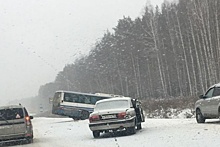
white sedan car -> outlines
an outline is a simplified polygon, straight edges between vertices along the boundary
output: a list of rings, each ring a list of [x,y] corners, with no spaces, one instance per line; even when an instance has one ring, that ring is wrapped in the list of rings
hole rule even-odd
[[[138,128],[137,129],[141,129],[141,122],[144,122],[144,117],[140,102],[136,99],[133,99],[129,97],[118,97],[116,98],[111,98],[98,101],[95,106],[94,111],[94,112],[90,114],[89,121],[89,125],[90,129],[93,133],[94,138],[98,138],[99,137],[101,132],[113,132],[125,130],[128,134],[134,134],[136,133],[136,127]]]

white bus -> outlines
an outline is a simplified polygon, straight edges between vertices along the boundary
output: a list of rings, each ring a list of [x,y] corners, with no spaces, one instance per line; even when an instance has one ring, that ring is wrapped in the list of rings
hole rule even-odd
[[[61,90],[63,91],[56,91],[52,101],[52,114],[67,116],[74,119],[85,119],[89,118],[89,114],[93,112],[94,107],[95,103],[99,100],[113,97],[117,97],[116,95],[106,94],[92,94],[76,92],[69,91],[65,91]]]

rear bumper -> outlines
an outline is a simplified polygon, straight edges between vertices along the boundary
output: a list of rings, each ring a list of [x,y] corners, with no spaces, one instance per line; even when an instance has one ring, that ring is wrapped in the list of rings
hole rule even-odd
[[[0,144],[3,143],[11,142],[15,141],[19,141],[26,140],[28,138],[33,138],[33,133],[25,134],[27,133],[23,134],[16,134],[0,136]]]
[[[23,142],[27,141],[27,138],[15,138],[17,139],[13,138],[15,139],[1,140],[0,141],[0,146],[3,146],[9,143],[19,142]]]
[[[89,125],[90,130],[93,131],[99,131],[112,130],[116,130],[122,128],[134,127],[135,125],[135,118],[131,118],[131,119],[118,120],[112,121],[112,120],[108,122],[91,123]]]

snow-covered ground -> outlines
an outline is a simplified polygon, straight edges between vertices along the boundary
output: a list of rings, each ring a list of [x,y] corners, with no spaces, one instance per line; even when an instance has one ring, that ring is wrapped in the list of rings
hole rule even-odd
[[[204,124],[197,124],[195,119],[146,119],[146,122],[143,123],[143,129],[137,132],[136,134],[128,136],[124,135],[111,136],[110,134],[103,134],[101,138],[95,139],[93,138],[92,133],[89,129],[88,124],[88,120],[80,121],[74,121],[69,118],[33,118],[34,132],[34,144],[20,145],[17,146],[38,147],[102,147],[165,147],[204,147],[208,146],[215,147],[220,146],[220,120],[209,120]]]

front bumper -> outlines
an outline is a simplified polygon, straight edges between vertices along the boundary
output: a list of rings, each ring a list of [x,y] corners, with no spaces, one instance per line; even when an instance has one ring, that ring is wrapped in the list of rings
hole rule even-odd
[[[135,125],[135,118],[130,118],[132,119],[115,120],[111,120],[103,122],[102,121],[98,122],[90,123],[89,126],[90,130],[93,131],[99,131],[112,130],[116,130],[122,128],[134,127]]]

